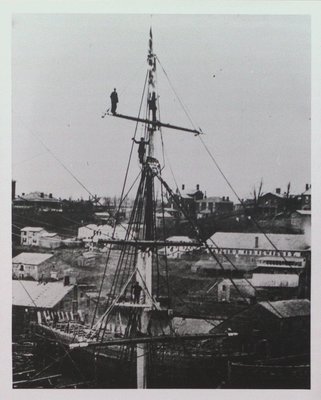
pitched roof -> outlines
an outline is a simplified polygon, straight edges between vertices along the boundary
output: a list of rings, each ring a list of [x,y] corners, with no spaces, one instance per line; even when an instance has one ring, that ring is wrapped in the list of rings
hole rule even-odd
[[[219,248],[246,249],[255,249],[256,236],[258,239],[258,249],[275,250],[275,249],[263,233],[250,233],[228,232],[217,232],[210,237]],[[267,236],[276,247],[278,250],[306,250],[311,243],[307,243],[306,237],[305,235],[291,234],[268,234]],[[214,246],[210,239],[207,243],[211,246]]]
[[[189,242],[194,243],[197,241],[194,239],[192,239],[187,236],[173,236],[166,238],[166,241],[171,242]]]
[[[44,228],[40,227],[25,227],[20,230],[22,231],[38,232],[39,232],[44,230]]]
[[[57,233],[53,233],[45,232],[42,236],[42,238],[48,237],[49,238],[54,238],[55,236],[59,236],[58,235]]]
[[[306,299],[293,299],[291,300],[285,300],[269,302],[259,302],[258,304],[266,309],[272,313],[279,318],[288,318],[295,317],[310,316],[310,301]]]
[[[18,263],[25,264],[38,265],[52,257],[53,257],[53,254],[49,253],[31,253],[23,252],[18,255],[11,260],[14,264]]]
[[[178,192],[179,195],[183,198],[192,198],[195,194],[199,192],[202,193],[200,189],[194,188],[189,188],[187,189],[180,189]]]
[[[186,334],[205,334],[210,332],[215,326],[219,324],[219,321],[215,320],[209,320],[194,318],[190,318],[174,317],[172,323],[173,321],[173,327],[176,333],[181,335]]]
[[[43,202],[44,201],[49,203],[52,202],[60,202],[60,200],[56,198],[52,197],[51,197],[47,194],[39,192],[33,192],[31,193],[19,196],[16,200],[21,202],[22,201],[24,200],[29,201],[39,201]]]
[[[58,282],[40,283],[35,281],[13,280],[12,283],[12,304],[15,306],[31,307],[46,308],[52,308],[58,303],[73,289],[73,285],[64,286],[62,281]]]

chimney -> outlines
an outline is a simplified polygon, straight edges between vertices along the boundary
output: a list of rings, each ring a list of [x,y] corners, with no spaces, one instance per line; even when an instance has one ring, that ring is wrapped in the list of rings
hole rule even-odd
[[[196,186],[196,190],[199,190],[200,186],[198,183]]]
[[[53,197],[52,193],[49,193],[49,198],[52,199]]]
[[[255,248],[258,248],[259,246],[259,238],[257,235],[255,238]]]
[[[12,200],[14,200],[16,196],[16,181],[14,180],[12,180]]]
[[[226,200],[229,201],[229,196],[228,197],[227,195]]]
[[[225,201],[225,196],[224,197],[223,195],[222,200]]]
[[[310,186],[308,183],[306,183],[305,188],[306,191],[309,190]]]
[[[185,190],[185,184],[182,184],[182,190]]]
[[[280,195],[281,193],[281,188],[276,188],[276,194]]]
[[[44,193],[42,191],[40,194],[41,199],[42,198],[44,198]]]

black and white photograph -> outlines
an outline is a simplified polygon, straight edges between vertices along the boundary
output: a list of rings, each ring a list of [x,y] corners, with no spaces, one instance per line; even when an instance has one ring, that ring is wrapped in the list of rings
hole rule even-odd
[[[312,191],[311,154],[312,44],[310,15],[291,13],[195,13],[23,12],[11,14],[11,246],[11,321],[11,390],[28,389],[192,389],[311,389],[311,290],[312,248],[311,235]]]

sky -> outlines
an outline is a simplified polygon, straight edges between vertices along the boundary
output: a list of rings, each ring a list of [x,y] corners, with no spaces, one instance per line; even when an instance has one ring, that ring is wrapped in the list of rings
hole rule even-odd
[[[15,14],[12,23],[12,178],[17,181],[17,194],[39,191],[53,194],[57,197],[88,198],[88,194],[67,169],[92,193],[102,196],[120,195],[135,129],[133,122],[111,117],[101,118],[102,113],[110,106],[109,96],[113,88],[117,88],[119,98],[118,113],[137,116],[147,67],[146,61],[150,25],[153,30],[154,50],[162,65],[157,65],[157,85],[163,122],[192,128],[190,120],[204,132],[202,139],[240,198],[248,198],[263,179],[263,192],[274,191],[279,186],[283,192],[290,181],[293,194],[304,192],[306,183],[311,183],[310,137],[311,133],[310,20],[308,16],[222,15],[152,15],[72,14]],[[163,176],[174,189],[177,184],[192,188],[198,183],[207,196],[230,196],[235,202],[235,197],[202,144],[199,138],[190,133],[163,129],[165,162],[158,133],[156,143],[158,147],[157,157],[164,166]],[[139,164],[135,146],[128,181],[129,186],[139,172]],[[181,100],[188,111],[189,119],[180,105]],[[142,131],[141,125],[136,133],[139,137]],[[162,67],[170,80],[169,84]]]

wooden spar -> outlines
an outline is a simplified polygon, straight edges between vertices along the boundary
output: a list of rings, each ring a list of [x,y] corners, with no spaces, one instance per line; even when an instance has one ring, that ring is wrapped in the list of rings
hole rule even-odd
[[[163,342],[169,342],[187,340],[197,340],[214,339],[227,337],[232,336],[236,336],[238,333],[229,333],[203,334],[177,335],[171,335],[151,336],[128,338],[113,339],[108,341],[96,342],[85,342],[73,343],[69,344],[69,348],[72,349],[86,347],[106,347],[120,345],[136,344],[140,343]]]
[[[161,127],[183,131],[188,132],[195,133],[193,134],[197,135],[204,133],[200,130],[191,129],[178,126],[162,122],[157,120],[153,121],[146,119],[134,117],[121,114],[113,114],[107,113],[106,115],[112,116],[125,119],[148,124],[152,125],[158,128]]]
[[[175,242],[163,241],[141,240],[127,240],[99,239],[99,242],[110,244],[115,244],[119,245],[128,244],[133,246],[162,247],[182,247],[180,246],[186,247],[190,246],[191,247],[200,247],[202,246],[198,243],[192,242],[187,242],[179,241]]]
[[[34,379],[30,379],[13,382],[13,386],[24,384],[31,384],[36,382],[40,382],[53,379],[56,379],[62,376],[62,374],[54,374],[56,375],[52,375],[44,377]]]

